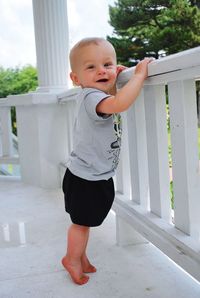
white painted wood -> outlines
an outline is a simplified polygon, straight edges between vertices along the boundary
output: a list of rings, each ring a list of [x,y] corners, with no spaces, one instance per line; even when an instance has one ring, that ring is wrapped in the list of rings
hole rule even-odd
[[[67,159],[70,147],[67,132],[68,134],[68,127],[69,123],[68,118],[69,112],[73,113],[73,107],[68,110],[68,104],[64,105],[53,104],[49,105],[46,104],[42,105],[17,106],[16,110],[17,114],[18,136],[19,144],[19,151],[21,171],[22,181],[26,183],[46,188],[55,188],[60,187],[60,177],[59,164]]]
[[[121,146],[120,159],[116,174],[115,184],[115,188],[116,192],[123,194],[130,199],[131,192],[130,177],[130,169],[129,152],[128,135],[127,118],[127,114],[126,112],[121,114],[122,120],[122,142]]]
[[[42,104],[56,104],[58,101],[57,94],[54,92],[43,93],[35,92],[31,92],[26,94],[13,95],[9,95],[6,99],[6,100],[2,102],[0,100],[0,108],[6,106],[4,107],[19,106],[26,106]],[[59,94],[60,92],[61,91],[57,92]]]
[[[185,81],[177,81],[169,84],[169,96],[170,118],[171,133],[172,151],[173,171],[174,195],[175,196],[174,209],[175,223],[176,227],[188,234],[193,235],[199,242],[200,236],[200,189],[200,177],[197,140],[197,116],[196,97],[195,84],[194,80],[189,80]]]
[[[191,49],[187,50],[171,55],[165,57],[154,62],[153,62],[149,68],[149,76],[156,76],[159,74],[167,73],[172,72],[179,70],[187,69],[189,67],[191,68],[195,66],[200,66],[200,47],[198,47]]]
[[[154,84],[167,83],[168,81],[174,80],[175,80],[181,76],[183,80],[185,75],[189,78],[199,77],[200,71],[200,47],[196,47],[196,48],[188,50],[175,54],[156,60],[149,64],[148,69],[149,79],[144,83],[147,84],[151,83]],[[118,80],[118,86],[121,87],[129,80],[132,74],[135,70],[135,66],[120,73]],[[188,68],[190,68],[190,72],[187,71]]]
[[[146,128],[147,138],[148,167],[149,176],[150,198],[150,208],[152,212],[168,221],[170,220],[170,194],[169,173],[168,150],[167,128],[166,105],[165,90],[165,86],[161,85],[156,86],[144,86],[145,102]]]
[[[167,84],[168,82],[172,82],[177,80],[178,77],[180,81],[181,80],[192,79],[194,78],[199,79],[200,77],[200,66],[194,66],[190,68],[189,72],[188,69],[189,68],[179,69],[174,68],[171,72],[161,73],[154,76],[154,75],[148,77],[144,84],[147,85],[152,85]],[[118,86],[121,87],[129,80],[132,74],[135,70],[135,66],[126,70],[125,70],[121,73],[120,74],[118,80]],[[161,59],[162,60],[157,60],[152,63],[160,63],[160,68],[162,68],[162,64],[163,60]],[[151,63],[149,66],[149,70],[151,69],[152,65]]]
[[[122,114],[121,112],[122,126],[122,142],[121,147],[120,158],[118,166],[115,177],[114,176],[115,188],[116,192],[118,192],[125,195],[125,197],[129,200],[131,199],[131,195],[130,174],[130,162],[129,157],[130,151],[129,153],[128,134],[128,133],[127,112],[123,112]],[[119,87],[117,81],[117,88]]]
[[[172,82],[177,80],[177,78],[180,80],[184,80],[191,79],[195,78],[198,79],[200,75],[200,66],[193,66],[191,69],[190,67],[188,72],[188,68],[180,70],[176,70],[176,71],[163,74],[156,76],[149,77],[145,82],[145,85],[166,84],[169,82]]]
[[[67,88],[68,64],[68,47],[69,43],[68,36],[69,36],[68,29],[67,6],[67,0],[56,0],[52,1],[46,0],[32,0],[33,6],[34,23],[35,31],[36,50],[37,58],[37,64],[39,83],[39,91],[50,91],[48,89]]]
[[[66,134],[68,139],[67,146],[68,152],[67,150],[66,154],[68,157],[73,148],[73,130],[75,118],[75,113],[77,105],[76,106],[76,101],[72,100],[67,103],[67,108],[66,112],[67,112],[66,116],[67,124],[66,130],[67,132]]]
[[[1,150],[0,154],[3,156],[12,156],[13,152],[12,137],[11,118],[10,107],[2,107],[0,110],[0,142],[1,146],[0,150]]]
[[[130,202],[126,201],[118,194],[115,199],[113,209],[118,217],[120,217],[122,221],[125,221],[129,224],[146,239],[152,243],[190,274],[200,282],[200,244],[191,237],[182,232],[177,229],[171,224],[167,223],[166,221],[150,212],[145,211],[139,206]]]
[[[150,188],[151,200],[151,212],[145,212],[141,205],[132,203],[117,192],[113,208],[117,216],[128,223],[182,267],[200,281],[200,227],[200,171],[197,146],[197,123],[195,89],[194,80],[200,77],[200,47],[156,61],[149,65],[149,71],[150,77],[146,80],[144,89],[147,133],[147,140]],[[172,145],[173,167],[173,174],[175,201],[175,226],[170,224],[169,191],[169,176],[167,146],[167,135],[164,87],[165,83],[169,83],[169,90],[170,112],[172,124]],[[119,77],[119,87],[123,86],[128,80],[134,71],[134,68],[121,73]],[[135,124],[133,120],[129,127],[135,131]],[[118,231],[117,237],[123,237],[122,233]],[[118,229],[123,231],[123,223]],[[133,187],[133,180],[130,185]]]
[[[80,87],[74,87],[74,88],[67,90],[64,91],[59,93],[57,96],[58,102],[61,103],[65,103],[69,101],[70,100],[75,100],[80,92],[81,92],[82,88]]]
[[[146,131],[145,121],[144,98],[143,90],[137,100],[127,113],[128,133],[129,152],[130,168],[131,177],[132,199],[135,202],[142,205],[145,210],[149,209],[149,186],[148,179],[147,156]]]

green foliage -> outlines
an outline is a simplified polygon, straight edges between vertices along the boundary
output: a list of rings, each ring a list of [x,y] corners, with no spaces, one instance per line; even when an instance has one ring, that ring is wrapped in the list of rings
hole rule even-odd
[[[5,69],[2,67],[0,67],[0,98],[5,97],[12,94],[13,95],[25,93],[35,90],[38,84],[37,79],[37,69],[32,66],[28,65],[24,67],[20,69],[21,68],[11,68]]]
[[[17,68],[11,68],[5,69],[2,67],[0,67],[0,98],[3,98],[8,96],[9,95],[14,95],[26,93],[30,91],[34,91],[38,85],[37,76],[37,69],[30,65],[28,65],[20,69],[20,68],[15,67]],[[15,107],[11,107],[12,131],[16,136],[17,134],[16,117]]]
[[[109,6],[110,19],[110,23],[114,28],[114,37],[107,36],[108,40],[115,46],[120,63],[128,66],[136,64],[137,60],[141,59],[145,56],[153,56],[157,58],[159,57],[161,52],[163,52],[167,55],[188,49],[200,45],[200,1],[176,0],[171,0],[167,1],[163,0],[156,1],[148,0],[117,0],[114,6]]]
[[[200,91],[200,81],[196,81],[196,90],[199,91]]]

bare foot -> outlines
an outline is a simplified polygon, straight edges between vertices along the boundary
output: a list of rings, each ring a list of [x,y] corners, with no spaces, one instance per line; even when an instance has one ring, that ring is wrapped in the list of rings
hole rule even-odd
[[[77,284],[82,285],[87,283],[89,279],[89,276],[85,275],[82,270],[81,264],[71,264],[67,258],[66,256],[62,258],[62,263],[65,269],[67,270],[71,277],[73,281]]]
[[[98,270],[91,264],[86,256],[83,256],[81,260],[83,271],[85,273],[94,273]]]

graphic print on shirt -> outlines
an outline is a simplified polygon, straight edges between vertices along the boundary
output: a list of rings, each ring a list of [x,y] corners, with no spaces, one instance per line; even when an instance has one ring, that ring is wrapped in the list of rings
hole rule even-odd
[[[120,148],[121,144],[122,127],[121,124],[121,115],[119,114],[113,114],[113,122],[114,126],[115,134],[117,138],[112,144],[111,142],[111,148],[113,149]]]
[[[112,142],[110,146],[111,150],[109,150],[109,152],[112,156],[112,168],[113,170],[116,169],[117,166],[119,161],[119,157],[121,144],[122,126],[121,119],[121,115],[119,114],[113,114],[113,122],[116,139],[114,142]]]

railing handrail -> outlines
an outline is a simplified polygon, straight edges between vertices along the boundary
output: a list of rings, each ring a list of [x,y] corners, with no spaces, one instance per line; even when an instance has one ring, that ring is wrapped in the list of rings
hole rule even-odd
[[[147,84],[152,84],[150,83],[156,84],[156,78],[157,80],[159,76],[165,76],[165,81],[167,77],[171,81],[170,77],[174,72],[175,74],[175,79],[177,79],[177,72],[184,72],[189,68],[194,68],[194,69],[198,68],[198,74],[190,73],[187,74],[187,78],[192,77],[200,77],[199,66],[200,68],[200,46],[195,48],[187,50],[158,59],[154,61],[149,64],[148,69],[148,75],[149,73],[148,80],[144,83]],[[119,74],[118,83],[120,87],[124,85],[130,78],[135,68],[136,67],[131,67]]]

